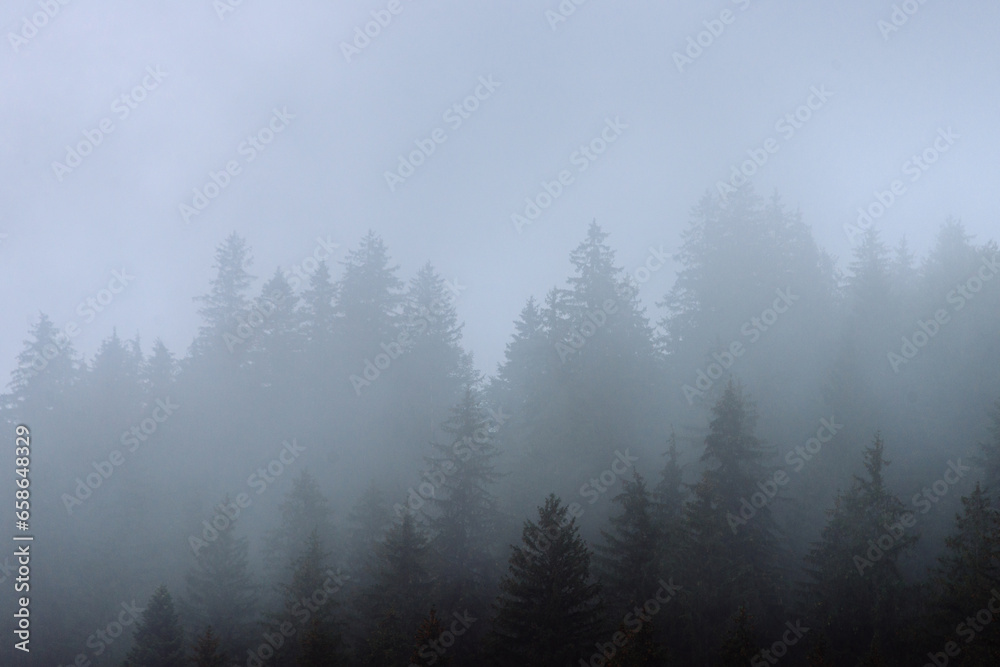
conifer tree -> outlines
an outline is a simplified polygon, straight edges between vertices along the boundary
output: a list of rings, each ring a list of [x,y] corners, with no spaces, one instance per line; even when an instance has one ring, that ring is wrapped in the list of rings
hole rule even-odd
[[[198,636],[192,652],[192,661],[196,667],[225,667],[226,663],[226,655],[220,651],[219,644],[219,640],[214,634],[211,626],[208,626],[203,633]]]
[[[941,642],[954,641],[961,645],[963,660],[990,663],[989,659],[1000,656],[1000,632],[994,624],[985,625],[975,634],[973,642],[968,636],[956,636],[955,628],[962,620],[972,616],[1000,589],[1000,512],[992,508],[990,496],[982,491],[979,482],[970,495],[962,498],[963,513],[956,515],[955,531],[945,540],[946,550],[932,576],[932,600],[934,611],[932,618],[936,623],[935,634]]]
[[[430,603],[432,580],[428,570],[427,558],[428,544],[426,539],[419,531],[411,514],[405,513],[398,524],[393,525],[376,551],[376,567],[374,582],[364,594],[360,603],[364,615],[369,619],[377,619],[377,626],[371,631],[367,649],[367,664],[375,665],[390,664],[384,660],[405,658],[413,637]]]
[[[247,271],[252,262],[251,252],[244,238],[233,231],[218,247],[215,256],[216,277],[212,279],[210,292],[195,299],[202,304],[198,311],[203,321],[191,350],[191,357],[200,357],[211,354],[214,362],[228,366],[232,364],[236,350],[245,348],[237,331],[241,318],[247,315],[251,306],[248,291],[255,277]]]
[[[607,602],[614,614],[642,603],[657,586],[656,581],[664,575],[660,570],[660,554],[663,548],[663,533],[658,525],[653,498],[640,474],[635,471],[633,480],[622,480],[623,490],[611,500],[621,508],[621,513],[610,517],[611,531],[601,530],[606,545],[596,547],[598,563]]]
[[[187,594],[184,606],[197,629],[211,628],[223,652],[231,656],[241,656],[249,643],[256,613],[257,589],[249,573],[248,538],[234,536],[234,527],[219,532],[215,540],[206,545],[197,547],[196,563],[186,576]],[[231,504],[227,495],[223,500],[223,504]]]
[[[828,523],[805,557],[806,570],[811,580],[803,587],[807,615],[811,623],[829,637],[833,662],[863,658],[857,651],[870,646],[876,638],[891,642],[880,647],[888,652],[899,648],[892,639],[904,625],[904,608],[907,592],[897,567],[900,554],[916,542],[917,536],[912,533],[912,516],[906,512],[902,503],[885,485],[884,469],[889,463],[884,454],[884,441],[877,433],[873,444],[866,449],[864,457],[866,476],[855,476],[851,490],[837,497]]]
[[[694,583],[694,606],[691,616],[696,648],[719,647],[719,633],[731,615],[742,606],[759,622],[758,630],[765,633],[781,626],[783,586],[778,565],[781,553],[766,491],[773,497],[779,489],[765,463],[771,451],[754,434],[756,419],[755,408],[739,386],[730,380],[713,410],[701,460],[706,468],[686,509],[684,546],[685,576]],[[725,586],[717,585],[719,580],[727,582]]]
[[[289,584],[282,586],[284,597],[284,609],[283,620],[293,619],[301,627],[283,653],[283,660],[289,659],[304,667],[323,667],[336,664],[341,652],[341,630],[337,612],[340,607],[336,592],[329,592],[332,571],[329,556],[317,531],[313,530],[306,539],[304,547],[293,562],[293,573]]]
[[[183,650],[183,632],[170,594],[165,586],[160,586],[152,595],[136,626],[134,634],[134,643],[123,663],[123,667],[184,667],[188,662]]]
[[[592,651],[593,640],[603,623],[599,584],[593,580],[590,570],[591,553],[577,531],[576,521],[555,495],[550,495],[539,509],[538,521],[526,521],[522,533],[522,545],[513,547],[508,572],[500,582],[501,593],[494,604],[495,612],[491,642],[494,655],[509,665],[568,667]]]

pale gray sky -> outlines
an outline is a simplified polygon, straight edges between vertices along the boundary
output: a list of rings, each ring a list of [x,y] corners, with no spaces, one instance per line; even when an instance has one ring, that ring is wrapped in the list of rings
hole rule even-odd
[[[5,385],[30,323],[44,310],[60,326],[76,321],[82,331],[73,342],[89,356],[115,326],[124,337],[140,331],[147,347],[157,335],[183,355],[198,325],[192,297],[206,292],[215,246],[234,228],[252,244],[260,278],[311,256],[321,234],[348,250],[371,227],[383,236],[406,279],[426,260],[467,288],[457,302],[469,347],[483,371],[494,371],[522,304],[569,275],[568,255],[594,217],[609,231],[620,262],[630,271],[642,265],[651,247],[675,250],[692,205],[769,139],[772,152],[751,179],[762,195],[778,190],[789,207],[800,207],[821,245],[844,261],[850,252],[844,227],[898,178],[906,188],[878,222],[890,244],[905,233],[921,254],[946,216],[959,216],[980,242],[997,233],[996,156],[1000,154],[1000,44],[996,39],[1000,5],[990,2],[899,2],[916,11],[890,33],[893,1],[805,2],[754,0],[671,3],[550,0],[521,3],[415,0],[348,2],[246,0],[221,17],[213,1],[147,2],[9,0],[0,6],[0,138],[5,148],[0,174],[6,211],[0,220],[0,276],[5,323],[0,333],[0,369]],[[518,234],[510,218],[565,169],[573,177],[551,206]],[[187,224],[178,209],[232,160],[240,172]],[[435,133],[445,140],[392,192],[384,173]],[[122,267],[136,278],[91,322],[76,307],[99,293]],[[906,160],[925,151],[950,127],[953,141],[918,178]],[[813,88],[830,92],[793,133],[778,120],[808,103]],[[642,285],[641,296],[650,307],[672,284],[670,265]],[[608,120],[619,122],[605,151],[591,162],[575,152],[600,136]],[[390,20],[348,61],[343,49],[374,17]],[[67,149],[99,134],[100,142],[68,173],[52,164],[66,162]],[[701,54],[678,70],[674,54],[712,28]],[[259,153],[242,142],[271,124],[281,129]],[[467,119],[445,112],[478,90]],[[551,19],[561,6],[576,8],[563,22]]]

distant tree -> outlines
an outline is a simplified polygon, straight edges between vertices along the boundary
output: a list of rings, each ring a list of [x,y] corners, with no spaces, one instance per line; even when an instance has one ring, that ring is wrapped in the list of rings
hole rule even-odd
[[[342,633],[337,613],[340,607],[336,594],[328,590],[331,568],[329,556],[317,531],[313,530],[306,539],[304,547],[293,562],[293,571],[290,583],[282,586],[284,593],[284,613],[280,616],[284,622],[289,620],[301,627],[291,640],[291,645],[284,650],[282,660],[294,660],[294,664],[304,667],[324,667],[340,664],[342,649]]]
[[[972,627],[957,637],[955,629],[960,622],[986,606],[987,601],[1000,585],[1000,512],[991,507],[991,499],[977,483],[973,493],[962,498],[963,513],[956,515],[955,532],[945,540],[946,550],[932,576],[932,601],[934,612],[932,617],[936,622],[935,634],[942,643],[947,640],[957,642],[962,648],[963,661],[977,661],[981,664],[995,664],[995,659],[1000,657],[1000,632],[994,624],[984,625],[974,636],[975,641],[964,635],[973,633]]]
[[[361,241],[357,249],[349,251],[344,262],[344,273],[336,284],[337,295],[334,312],[340,318],[338,331],[343,337],[346,349],[359,358],[379,350],[379,344],[396,340],[399,323],[399,310],[402,300],[402,282],[397,276],[398,267],[391,265],[384,241],[372,230]]]
[[[727,631],[722,643],[720,654],[722,658],[721,664],[726,667],[741,667],[745,665],[754,663],[753,658],[759,651],[756,635],[754,619],[744,606],[740,606],[734,615],[730,618]]]
[[[257,590],[249,571],[247,538],[234,536],[234,527],[220,532],[215,540],[205,546],[197,545],[196,563],[186,575],[187,593],[184,608],[189,612],[196,629],[212,628],[222,650],[230,656],[242,655],[249,642],[256,614]],[[230,504],[230,499],[227,495],[223,500],[223,504]]]
[[[248,295],[249,289],[255,277],[247,271],[253,260],[245,239],[233,231],[218,247],[215,256],[216,277],[212,280],[210,293],[194,299],[202,304],[198,311],[203,321],[191,350],[192,357],[212,356],[216,363],[232,366],[236,349],[242,349],[241,340],[238,335],[239,319],[247,315],[251,305]]]
[[[622,480],[623,490],[611,500],[621,507],[620,513],[610,518],[611,531],[600,530],[606,544],[596,547],[598,570],[601,574],[606,599],[615,615],[642,603],[648,599],[657,586],[657,580],[665,574],[660,571],[660,555],[663,549],[663,533],[657,521],[654,501],[641,475],[636,472],[633,480]]]
[[[416,640],[410,659],[410,666],[429,667],[434,664],[443,667],[447,667],[452,661],[447,648],[436,642],[446,629],[437,617],[436,610],[432,607],[428,615],[421,624],[416,634]]]
[[[904,523],[906,512],[902,502],[886,487],[883,471],[889,462],[884,455],[884,441],[877,433],[873,443],[864,453],[866,477],[855,476],[852,488],[839,496],[818,541],[811,546],[805,558],[807,574],[810,578],[803,590],[807,617],[830,638],[833,662],[860,659],[875,639],[887,653],[900,648],[892,639],[904,627],[907,592],[897,566],[900,555],[918,540]]]
[[[10,385],[10,394],[4,398],[9,408],[17,408],[20,415],[41,414],[64,406],[81,380],[81,362],[69,336],[57,328],[45,313],[40,313],[38,320],[29,330],[30,339],[24,341],[24,349],[18,354]]]
[[[994,404],[990,416],[991,423],[989,429],[990,438],[985,442],[979,444],[980,454],[977,461],[983,469],[984,477],[983,485],[986,492],[993,498],[995,503],[1000,499],[1000,398]]]
[[[334,546],[335,532],[332,520],[329,500],[321,491],[313,476],[303,470],[294,480],[292,489],[286,494],[279,507],[281,517],[277,527],[268,532],[265,538],[264,549],[265,562],[269,568],[280,571],[287,563],[296,561],[301,555],[311,534],[315,531],[325,549]]]
[[[214,634],[211,626],[208,626],[203,633],[198,636],[192,652],[192,661],[196,667],[225,667],[226,663],[226,655],[219,650],[219,640]]]
[[[173,355],[160,338],[155,338],[149,358],[144,363],[142,376],[143,384],[147,401],[154,401],[158,398],[163,398],[169,396],[176,385],[178,366]]]
[[[311,351],[311,355],[317,355],[329,350],[334,333],[336,316],[334,303],[336,298],[336,290],[326,261],[320,261],[317,269],[310,274],[307,288],[303,294],[303,303],[304,333]]]
[[[188,662],[183,650],[183,632],[170,594],[165,586],[160,586],[152,595],[136,626],[134,634],[134,643],[123,663],[123,667],[183,667]]]
[[[695,652],[718,650],[721,644],[721,632],[732,615],[742,606],[756,619],[755,631],[766,634],[779,628],[783,620],[784,582],[779,566],[783,553],[777,539],[777,529],[771,513],[770,500],[761,489],[771,485],[775,494],[778,489],[766,464],[772,450],[755,436],[756,409],[739,385],[730,379],[713,409],[701,461],[705,469],[685,510],[683,547],[684,579],[693,582],[689,623]],[[701,662],[713,660],[711,654],[696,654],[692,659]],[[750,503],[761,496],[765,502]]]
[[[349,539],[348,556],[349,568],[356,585],[365,586],[371,583],[375,564],[372,557],[391,522],[391,514],[384,492],[372,481],[348,514],[349,527],[348,532]]]
[[[304,338],[297,310],[298,299],[281,270],[277,269],[272,277],[264,284],[253,308],[260,316],[252,333],[252,341],[248,341],[259,383],[264,385],[284,387],[293,382],[300,369],[300,356],[304,348]]]
[[[540,509],[538,522],[526,521],[522,533],[522,545],[513,547],[508,573],[500,582],[501,593],[495,603],[492,642],[493,654],[506,664],[516,664],[528,666],[565,667],[575,666],[581,657],[592,652],[593,640],[603,623],[599,584],[593,580],[590,571],[591,553],[578,533],[575,518],[568,516],[568,508],[562,505],[556,496],[550,495]]]
[[[404,514],[400,522],[391,528],[375,553],[376,569],[373,583],[363,595],[359,606],[368,619],[377,619],[375,628],[369,633],[366,664],[375,665],[390,664],[386,660],[404,659],[425,612],[431,605],[432,580],[428,570],[428,543],[416,526],[411,514]]]

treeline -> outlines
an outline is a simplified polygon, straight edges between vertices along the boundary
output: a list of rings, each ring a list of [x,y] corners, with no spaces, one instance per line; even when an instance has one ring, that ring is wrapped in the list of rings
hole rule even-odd
[[[32,588],[35,659],[54,664],[134,665],[519,664],[533,665],[788,664],[992,664],[1000,651],[993,587],[1000,585],[1000,348],[1000,284],[997,243],[975,244],[958,221],[947,220],[927,256],[918,262],[903,240],[890,251],[872,228],[861,239],[845,272],[817,246],[800,215],[745,188],[723,202],[708,196],[694,208],[675,257],[677,281],[659,302],[666,316],[652,323],[639,301],[639,286],[618,263],[598,224],[571,253],[568,284],[525,303],[496,374],[483,379],[462,344],[455,291],[428,263],[404,283],[380,237],[370,231],[346,257],[338,277],[321,261],[299,290],[279,267],[256,289],[250,247],[235,233],[219,245],[210,291],[196,299],[203,326],[181,358],[156,339],[147,353],[140,339],[112,335],[85,361],[44,313],[31,328],[1,408],[5,422],[33,429],[32,513],[37,529]]]

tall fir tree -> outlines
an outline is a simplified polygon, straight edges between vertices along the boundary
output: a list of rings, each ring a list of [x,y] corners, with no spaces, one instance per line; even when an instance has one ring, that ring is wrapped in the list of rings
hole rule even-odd
[[[183,645],[183,631],[171,595],[165,586],[160,586],[152,595],[136,626],[134,634],[134,643],[121,667],[185,667],[188,662]]]
[[[235,527],[231,526],[225,530],[219,531],[215,540],[206,544],[201,540],[196,546],[196,562],[186,575],[187,595],[182,606],[188,613],[194,626],[199,632],[208,627],[212,628],[222,651],[231,656],[242,655],[252,639],[258,593],[249,569],[249,543],[247,538],[234,536]],[[226,495],[223,499],[223,505],[233,504]]]
[[[906,512],[902,503],[885,485],[884,470],[889,463],[884,454],[884,441],[877,433],[874,440],[864,453],[865,476],[855,476],[851,490],[838,496],[818,541],[812,545],[805,558],[808,580],[802,589],[806,615],[810,624],[829,637],[833,662],[861,659],[873,644],[887,652],[900,650],[898,636],[905,624],[905,604],[909,596],[897,565],[900,555],[917,541],[917,536],[911,532],[913,515]]]
[[[603,625],[603,609],[600,597],[601,588],[591,575],[591,552],[579,534],[576,521],[555,495],[550,495],[538,511],[538,521],[525,521],[521,545],[513,546],[508,572],[500,582],[500,596],[496,599],[491,640],[492,653],[503,664],[516,664],[528,667],[569,667],[593,651],[592,641]]]

